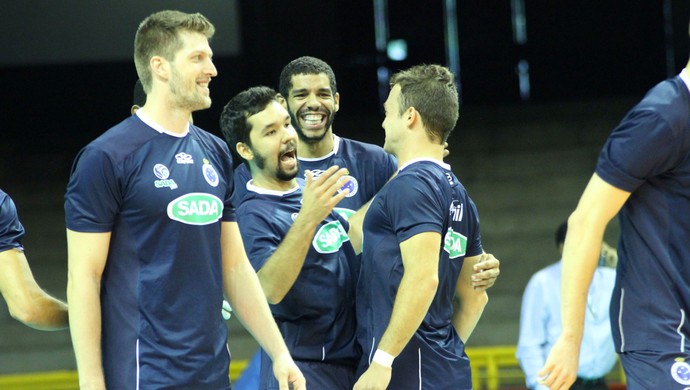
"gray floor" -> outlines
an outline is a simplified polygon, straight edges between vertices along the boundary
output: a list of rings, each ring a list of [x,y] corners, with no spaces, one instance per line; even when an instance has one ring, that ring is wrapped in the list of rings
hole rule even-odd
[[[500,279],[490,291],[490,301],[476,330],[469,342],[470,346],[513,344],[517,341],[520,302],[522,291],[532,272],[558,259],[553,243],[553,231],[574,207],[592,172],[598,152],[607,135],[634,101],[630,99],[613,99],[586,103],[517,106],[495,109],[468,108],[461,113],[459,130],[450,138],[451,155],[448,160],[476,203],[480,213],[484,247],[502,260]],[[31,266],[40,285],[59,298],[65,299],[66,273],[66,251],[62,202],[66,178],[64,167],[73,156],[49,156],[59,163],[57,168],[43,155],[41,160],[34,158],[11,158],[17,166],[0,165],[0,187],[14,197],[28,233],[24,241]],[[53,370],[76,369],[68,331],[42,332],[28,328],[11,319],[4,305],[0,303],[0,374]],[[230,348],[235,359],[247,359],[256,350],[256,343],[233,317],[228,321]],[[370,128],[382,137],[379,118],[350,120],[343,118],[336,122],[336,129],[362,128],[362,122],[371,123]],[[618,236],[615,222],[607,233],[607,241],[614,243]]]

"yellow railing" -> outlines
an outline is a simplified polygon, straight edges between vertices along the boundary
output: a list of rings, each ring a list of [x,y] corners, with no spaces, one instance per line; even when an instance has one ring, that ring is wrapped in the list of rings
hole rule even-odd
[[[510,386],[515,387],[524,386],[524,376],[515,357],[515,346],[501,346],[479,347],[467,347],[467,353],[470,358],[473,378],[473,390],[496,390]],[[26,389],[39,390],[78,390],[78,379],[76,371],[53,371],[36,373],[0,375],[0,390],[22,390]],[[230,366],[230,379],[236,380],[248,364],[248,360],[233,360]],[[611,383],[625,384],[625,376],[619,363],[607,376],[607,380]]]
[[[79,390],[77,371],[52,371],[50,372],[44,372],[4,375],[0,375],[0,390],[6,390]],[[230,365],[229,371],[231,380],[236,380],[248,364],[248,360],[233,360]]]

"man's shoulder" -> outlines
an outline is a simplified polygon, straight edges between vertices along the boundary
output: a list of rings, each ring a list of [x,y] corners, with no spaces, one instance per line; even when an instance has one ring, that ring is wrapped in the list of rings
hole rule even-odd
[[[364,142],[342,137],[340,137],[341,144],[338,152],[361,152],[377,154],[388,156],[389,154],[380,146],[373,144]]]

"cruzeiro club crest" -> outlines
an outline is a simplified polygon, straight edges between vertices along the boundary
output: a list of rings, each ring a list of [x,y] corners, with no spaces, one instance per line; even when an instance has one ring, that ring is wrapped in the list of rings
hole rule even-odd
[[[341,180],[348,180],[348,182],[343,185],[338,191],[340,192],[348,189],[350,190],[346,197],[352,197],[357,193],[358,189],[358,183],[357,179],[350,175],[346,175],[341,178]],[[318,178],[323,174],[324,170],[318,169],[311,170],[311,172],[315,181]],[[306,180],[306,172],[304,176]]]
[[[345,197],[350,197],[354,196],[357,192],[358,188],[358,183],[356,179],[352,176],[348,175],[345,176],[343,176],[341,180],[348,180],[348,182],[343,185],[338,191],[341,192],[347,189],[349,189],[349,193]]]
[[[686,386],[690,385],[690,364],[687,363],[684,358],[680,357],[675,359],[675,363],[671,366],[670,372],[674,380],[680,384]]]
[[[217,187],[219,183],[219,177],[216,171],[210,163],[206,158],[204,158],[202,168],[203,175],[208,184],[214,187]]]

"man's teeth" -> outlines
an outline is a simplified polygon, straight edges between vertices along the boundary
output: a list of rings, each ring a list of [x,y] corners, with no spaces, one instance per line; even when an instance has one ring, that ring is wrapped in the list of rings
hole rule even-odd
[[[306,122],[311,122],[316,123],[321,122],[322,118],[323,118],[322,115],[314,114],[304,115],[303,120]]]

